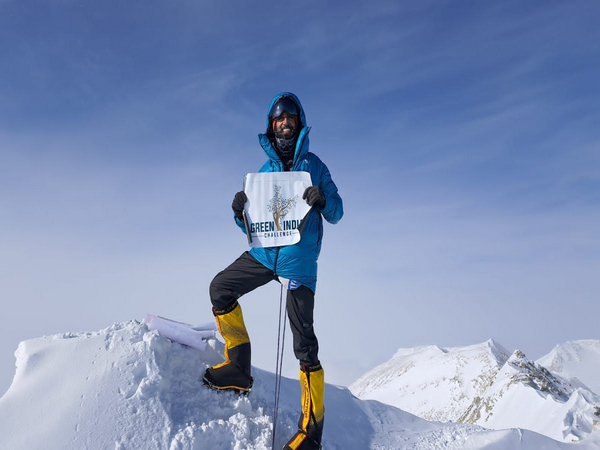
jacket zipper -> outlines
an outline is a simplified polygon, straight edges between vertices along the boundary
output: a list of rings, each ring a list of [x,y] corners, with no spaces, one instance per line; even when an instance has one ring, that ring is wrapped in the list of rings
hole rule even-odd
[[[274,264],[274,268],[273,272],[275,277],[277,277],[277,271],[276,273],[278,259],[280,248],[281,247],[277,247],[276,251],[276,255]],[[281,172],[285,172],[285,164],[280,158],[278,164]],[[296,160],[296,155],[295,155],[290,168],[290,171],[293,171],[295,166]],[[303,142],[306,137],[310,128],[304,135],[301,142],[300,143],[300,148],[303,144]]]
[[[296,155],[294,155],[294,157],[290,171],[294,171],[295,166],[297,161]],[[300,148],[302,148],[303,144],[303,142],[308,134],[308,132],[311,130],[309,129],[304,135],[302,138],[302,140],[300,142]],[[297,144],[298,146],[298,143]]]

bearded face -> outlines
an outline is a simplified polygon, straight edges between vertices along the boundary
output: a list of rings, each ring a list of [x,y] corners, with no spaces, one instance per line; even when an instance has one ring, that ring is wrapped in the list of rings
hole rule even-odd
[[[273,131],[276,137],[284,139],[290,139],[294,138],[297,132],[297,116],[292,116],[285,112],[273,121]]]

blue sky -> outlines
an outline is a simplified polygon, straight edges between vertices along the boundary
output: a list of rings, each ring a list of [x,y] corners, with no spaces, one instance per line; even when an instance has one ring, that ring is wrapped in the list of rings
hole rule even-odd
[[[492,337],[511,350],[519,348],[535,359],[562,341],[598,337],[600,250],[600,37],[597,2],[460,2],[438,1],[406,2],[188,2],[49,2],[0,0],[0,293],[5,319],[0,330],[0,391],[8,387],[14,371],[12,353],[20,340],[62,332],[95,330],[151,313],[195,323],[212,319],[207,291],[212,277],[246,249],[246,241],[231,219],[230,204],[246,173],[256,171],[266,159],[255,136],[265,128],[265,115],[272,96],[289,89],[301,98],[311,127],[311,149],[328,165],[344,200],[345,217],[338,225],[325,227],[315,314],[322,361],[331,383],[347,384],[403,347],[428,344],[447,346],[475,344]],[[242,300],[257,365],[274,371],[279,289],[272,283]],[[284,374],[294,376],[298,368],[288,345]]]

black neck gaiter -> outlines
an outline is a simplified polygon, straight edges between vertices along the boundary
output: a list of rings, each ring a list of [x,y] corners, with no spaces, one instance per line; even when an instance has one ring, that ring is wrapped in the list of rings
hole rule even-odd
[[[290,170],[293,163],[293,161],[297,139],[297,136],[290,139],[287,139],[275,137],[275,148],[280,158],[284,164],[286,170]]]

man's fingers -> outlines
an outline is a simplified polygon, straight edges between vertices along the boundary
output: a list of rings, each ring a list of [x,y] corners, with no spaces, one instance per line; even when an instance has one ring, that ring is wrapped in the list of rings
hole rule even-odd
[[[303,196],[303,200],[304,198],[310,207],[321,201],[322,195],[320,190],[318,186],[312,186],[308,188],[304,192]]]

